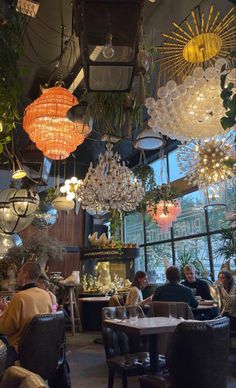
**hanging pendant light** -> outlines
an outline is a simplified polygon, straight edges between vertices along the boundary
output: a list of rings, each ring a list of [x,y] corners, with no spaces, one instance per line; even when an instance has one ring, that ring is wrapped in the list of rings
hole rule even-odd
[[[134,141],[134,146],[136,149],[143,150],[155,150],[161,148],[163,145],[163,136],[153,131],[153,129],[149,128],[147,128],[138,135],[135,142]]]
[[[33,193],[33,190],[21,189],[20,190],[16,190],[9,200],[9,207],[11,211],[15,214],[20,217],[27,217],[31,215],[35,212],[39,205],[39,197],[37,193]]]
[[[167,232],[170,227],[172,227],[173,222],[175,221],[177,217],[181,212],[181,206],[179,201],[177,200],[173,200],[175,201],[161,201],[157,204],[156,205],[148,204],[147,209],[148,214],[149,214],[154,221],[159,225],[162,231],[163,232]]]
[[[67,111],[74,105],[78,105],[78,100],[68,90],[61,86],[56,86],[48,89],[44,89],[42,95],[27,107],[25,110],[23,122],[23,126],[25,130],[29,135],[31,139],[42,152],[46,156],[51,159],[56,160],[65,159],[81,144],[82,144],[90,130],[87,126],[83,126],[79,123],[74,123],[66,118]]]
[[[20,217],[11,211],[9,201],[10,199],[14,194],[16,190],[14,189],[10,188],[0,192],[0,231],[6,234],[12,234],[17,233],[23,230],[32,222],[33,216],[34,215],[31,215],[27,217]]]
[[[15,154],[13,157],[12,164],[13,164],[12,173],[12,178],[15,180],[21,179],[27,176],[26,172],[23,167],[21,163]]]

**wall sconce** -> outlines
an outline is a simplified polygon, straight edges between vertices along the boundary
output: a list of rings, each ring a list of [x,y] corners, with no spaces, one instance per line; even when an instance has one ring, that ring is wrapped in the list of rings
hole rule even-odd
[[[131,87],[137,63],[137,59],[139,43],[142,12],[144,0],[131,0],[127,1],[121,0],[108,0],[104,1],[88,0],[77,0],[75,4],[75,29],[80,41],[80,45],[86,86],[88,91],[113,92],[128,92]]]

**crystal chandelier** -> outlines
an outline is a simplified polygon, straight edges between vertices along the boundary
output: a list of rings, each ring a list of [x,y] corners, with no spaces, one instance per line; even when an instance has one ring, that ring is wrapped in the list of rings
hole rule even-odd
[[[147,98],[145,104],[148,110],[150,116],[148,123],[154,132],[159,132],[173,139],[177,139],[181,141],[189,141],[193,139],[202,139],[222,134],[224,133],[220,120],[225,113],[225,109],[222,104],[220,79],[222,66],[227,63],[225,59],[220,58],[215,62],[215,66],[208,67],[205,71],[202,67],[195,67],[192,75],[188,75],[181,84],[177,85],[174,80],[167,81],[166,86],[160,87],[157,92],[159,98],[156,100],[151,97]]]
[[[48,89],[44,89],[42,95],[28,106],[25,110],[23,122],[23,126],[25,130],[29,135],[32,141],[36,143],[37,148],[41,150],[48,158],[57,160],[67,158],[78,146],[84,142],[85,138],[92,129],[87,125],[82,123],[74,123],[68,119],[66,115],[68,110],[74,105],[78,105],[78,100],[68,90],[61,86],[56,86]]]
[[[119,154],[112,151],[112,145],[108,143],[105,153],[99,155],[99,162],[95,168],[91,165],[82,184],[79,186],[79,195],[82,201],[82,207],[85,208],[94,209],[98,208],[104,211],[115,210],[123,211],[125,212],[134,210],[144,197],[145,191],[142,184],[133,173],[125,164],[125,162],[121,162],[121,158]]]

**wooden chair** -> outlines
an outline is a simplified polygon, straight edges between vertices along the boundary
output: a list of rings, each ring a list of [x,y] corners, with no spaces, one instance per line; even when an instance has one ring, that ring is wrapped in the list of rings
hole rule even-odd
[[[138,341],[135,337],[126,335],[124,332],[105,327],[103,325],[102,331],[107,364],[109,373],[108,380],[108,388],[113,388],[114,378],[116,373],[122,376],[122,384],[123,388],[127,388],[128,384],[127,380],[128,376],[137,376],[145,373],[149,370],[150,362],[149,353],[145,351],[146,347],[146,342]],[[127,306],[125,307],[104,307],[102,310],[102,322],[106,319],[125,319],[129,318],[130,314],[136,314],[140,318],[144,317],[144,314],[140,306]]]
[[[161,302],[155,301],[151,303],[149,313],[149,317],[156,317],[160,316],[165,317],[173,316],[174,318],[193,319],[194,319],[194,317],[191,309],[187,303],[181,302]],[[170,340],[171,334],[163,334],[158,340],[158,345],[159,353],[163,355],[167,354],[166,353],[169,340]]]
[[[182,322],[177,326],[169,344],[166,358],[166,362],[168,369],[168,373],[161,376],[146,376],[140,377],[140,388],[208,388],[212,387],[217,388],[227,388],[227,365],[229,349],[229,318],[223,317],[218,319],[207,321],[186,321]]]

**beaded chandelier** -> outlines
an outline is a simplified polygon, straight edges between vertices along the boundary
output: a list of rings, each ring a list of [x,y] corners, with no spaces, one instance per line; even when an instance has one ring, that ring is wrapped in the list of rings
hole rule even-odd
[[[182,83],[178,84],[173,80],[168,81],[165,86],[160,87],[157,92],[159,98],[156,100],[151,97],[147,98],[145,104],[151,117],[148,122],[149,126],[156,132],[164,134],[173,139],[177,139],[181,141],[189,141],[193,139],[203,139],[212,136],[219,135],[224,133],[220,120],[225,114],[225,109],[222,104],[220,79],[222,66],[227,64],[226,59],[220,58],[216,61],[215,66],[208,67],[204,70],[201,66],[195,68],[192,75],[188,75]]]
[[[83,182],[79,187],[79,196],[81,199],[83,208],[95,209],[99,207],[105,211],[113,210],[125,211],[131,211],[135,209],[144,197],[145,191],[142,184],[133,173],[126,165],[124,161],[121,165],[121,158],[119,154],[112,151],[112,146],[109,142],[106,147],[108,147],[104,154],[99,154],[99,162],[95,168],[91,165]]]
[[[85,139],[85,138],[91,130],[88,125],[83,125],[80,123],[74,123],[66,117],[67,111],[73,106],[78,104],[78,101],[68,90],[61,86],[56,86],[48,89],[44,89],[42,95],[38,98],[25,109],[23,124],[24,129],[28,133],[30,138],[43,153],[48,158],[56,160],[67,158]]]
[[[160,227],[162,231],[162,232],[166,232],[170,227],[172,227],[173,222],[177,219],[177,217],[181,212],[181,206],[179,201],[177,200],[173,200],[175,201],[160,201],[158,204],[154,205],[149,203],[147,206],[147,212],[151,217]]]

